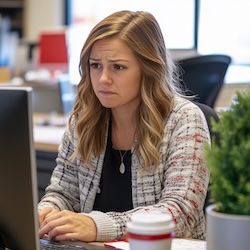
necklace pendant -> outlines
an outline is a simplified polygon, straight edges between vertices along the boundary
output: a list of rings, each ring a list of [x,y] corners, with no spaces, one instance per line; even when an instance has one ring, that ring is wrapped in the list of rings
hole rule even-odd
[[[123,162],[121,162],[119,170],[121,174],[124,174],[125,172],[125,166]]]

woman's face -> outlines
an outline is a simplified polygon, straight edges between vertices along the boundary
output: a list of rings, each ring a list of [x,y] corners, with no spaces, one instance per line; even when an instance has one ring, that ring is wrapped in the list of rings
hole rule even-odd
[[[138,106],[141,100],[141,69],[137,59],[130,48],[118,38],[105,38],[107,39],[100,40],[94,43],[91,51],[89,60],[90,68],[90,75],[92,86],[97,97],[104,107],[113,109],[122,107],[131,108]]]

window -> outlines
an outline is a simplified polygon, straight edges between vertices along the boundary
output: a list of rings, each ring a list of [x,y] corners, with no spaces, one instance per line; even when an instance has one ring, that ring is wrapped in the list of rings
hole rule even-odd
[[[250,0],[200,0],[200,7],[198,31],[198,53],[205,54],[217,53],[230,55],[234,64],[246,64],[250,65],[250,17],[249,13],[250,7]]]
[[[183,49],[187,50],[196,48],[196,4],[197,0],[128,0],[124,1],[114,0],[70,0],[68,3],[68,7],[69,13],[68,13],[69,35],[68,34],[70,60],[69,69],[71,81],[76,84],[79,82],[79,75],[78,68],[80,51],[89,32],[95,24],[108,15],[116,11],[127,9],[136,11],[137,10],[143,10],[152,13],[156,18],[162,30],[167,48],[172,49]]]
[[[164,35],[167,47],[174,49],[192,49],[196,46],[194,40],[195,34],[195,0],[128,0],[124,1],[114,0],[71,0],[71,13],[69,23],[71,24],[78,24],[94,26],[95,24],[108,15],[116,11],[128,9],[129,10],[142,10],[151,12],[156,18],[160,25]]]

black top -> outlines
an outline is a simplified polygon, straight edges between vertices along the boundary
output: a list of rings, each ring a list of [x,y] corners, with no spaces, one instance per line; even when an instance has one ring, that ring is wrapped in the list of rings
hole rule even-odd
[[[120,173],[121,156],[119,150],[112,149],[111,128],[111,121],[110,124],[108,134],[108,140],[107,145],[102,172],[99,188],[100,193],[97,193],[93,209],[104,212],[116,211],[117,212],[123,212],[129,210],[133,208],[132,201],[132,195],[131,172],[131,159],[132,155],[130,149],[124,156],[125,151],[121,150],[121,154],[124,155],[123,160],[125,167],[125,174]]]

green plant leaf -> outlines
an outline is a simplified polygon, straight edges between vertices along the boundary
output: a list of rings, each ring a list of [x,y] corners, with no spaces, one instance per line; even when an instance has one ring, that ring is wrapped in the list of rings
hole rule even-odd
[[[218,133],[220,137],[220,141],[219,145],[215,143],[215,138],[212,138],[212,146],[206,145],[205,152],[205,157],[211,173],[210,185],[209,189],[211,194],[211,200],[213,203],[220,204],[217,209],[222,212],[234,214],[250,215],[250,89],[245,92],[237,92],[235,100],[230,109],[221,113],[220,121],[218,123],[213,120],[211,121],[212,127],[212,131]]]

